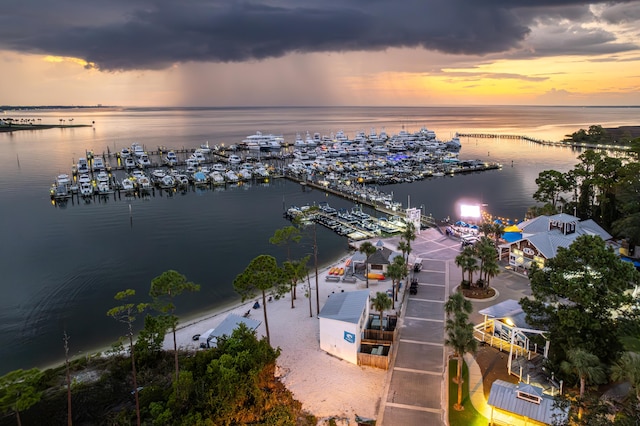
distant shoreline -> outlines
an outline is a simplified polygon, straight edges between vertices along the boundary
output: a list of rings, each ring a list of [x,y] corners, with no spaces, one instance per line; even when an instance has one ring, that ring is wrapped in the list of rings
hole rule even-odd
[[[89,124],[67,125],[59,125],[37,124],[32,125],[4,125],[0,126],[0,133],[17,131],[30,130],[41,130],[55,128],[70,128],[89,127],[93,126]]]

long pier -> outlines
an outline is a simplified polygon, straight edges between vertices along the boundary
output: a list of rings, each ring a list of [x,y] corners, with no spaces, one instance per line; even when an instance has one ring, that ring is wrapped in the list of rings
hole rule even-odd
[[[568,141],[552,141],[534,138],[522,135],[506,134],[474,133],[458,133],[459,137],[481,138],[488,139],[506,139],[521,140],[549,146],[568,147],[572,148],[595,149],[613,150],[626,151],[630,149],[630,147],[623,145],[600,144],[584,143]]]

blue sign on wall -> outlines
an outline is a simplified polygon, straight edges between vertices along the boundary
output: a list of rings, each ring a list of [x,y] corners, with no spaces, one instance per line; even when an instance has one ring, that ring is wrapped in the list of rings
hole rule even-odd
[[[344,331],[344,340],[345,340],[350,343],[355,343],[355,334]]]

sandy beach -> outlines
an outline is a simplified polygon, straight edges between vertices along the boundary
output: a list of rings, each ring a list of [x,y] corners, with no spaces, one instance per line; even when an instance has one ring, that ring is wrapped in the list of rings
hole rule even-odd
[[[299,284],[293,310],[291,306],[291,294],[286,295],[278,300],[274,299],[266,305],[272,346],[281,348],[277,372],[286,386],[303,405],[304,409],[320,419],[334,418],[355,421],[355,415],[375,419],[384,388],[387,371],[370,367],[361,367],[331,356],[319,348],[319,326],[316,309],[315,273],[310,276],[313,315],[310,317],[309,300],[306,296],[307,284]],[[262,321],[257,331],[259,336],[265,336],[264,307],[251,309],[257,297],[247,302],[219,312],[214,312],[178,325],[177,343],[180,348],[199,349],[199,342],[192,339],[193,335],[203,333],[221,323],[230,312],[241,316],[250,309],[250,318]],[[331,267],[343,266],[348,257],[344,257],[319,271],[318,283],[320,310],[332,292],[361,290],[366,288],[366,282],[359,280],[355,283],[329,282],[325,280]],[[384,291],[391,286],[391,281],[370,280],[369,287],[374,297],[377,291]],[[172,335],[167,335],[164,345],[165,349],[173,349]]]

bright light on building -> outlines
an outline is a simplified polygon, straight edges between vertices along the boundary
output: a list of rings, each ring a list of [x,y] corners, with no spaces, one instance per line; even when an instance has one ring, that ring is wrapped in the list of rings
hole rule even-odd
[[[481,216],[480,206],[478,205],[465,205],[463,204],[460,206],[461,210],[461,217],[466,218],[480,218]]]

